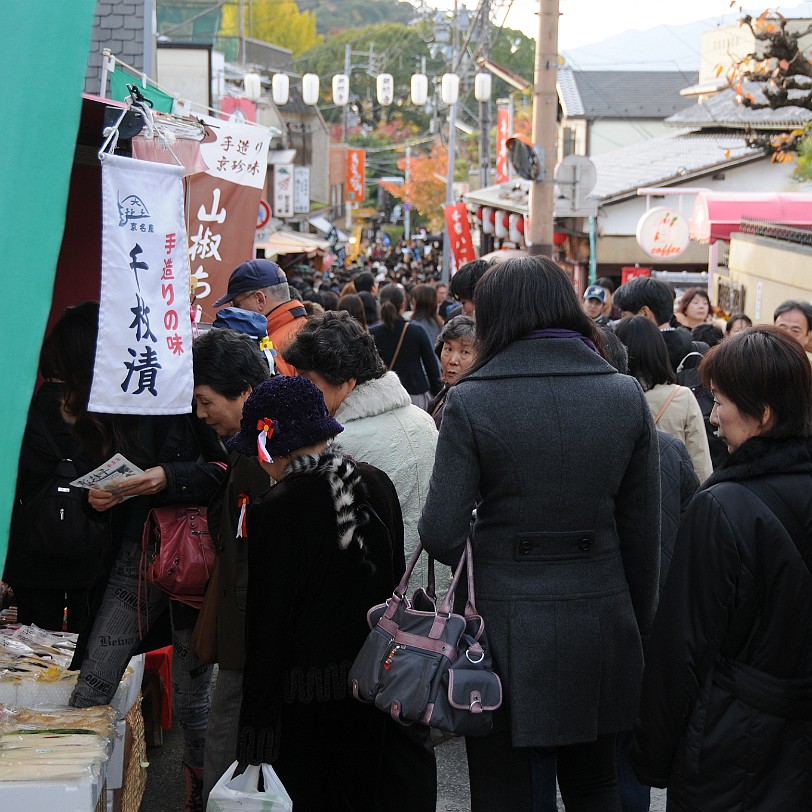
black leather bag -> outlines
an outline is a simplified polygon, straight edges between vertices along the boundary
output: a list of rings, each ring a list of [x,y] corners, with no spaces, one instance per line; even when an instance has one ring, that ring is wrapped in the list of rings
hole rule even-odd
[[[349,681],[354,697],[372,703],[402,724],[418,723],[459,735],[482,736],[491,732],[494,712],[502,703],[502,683],[493,670],[482,618],[477,613],[474,601],[473,558],[469,540],[455,571],[448,591],[438,607],[430,591],[418,590],[411,601],[406,598],[409,580],[423,549],[418,544],[401,581],[388,601],[369,610],[368,621],[372,630],[350,669]],[[467,574],[468,594],[463,616],[452,612],[454,592],[464,569]]]

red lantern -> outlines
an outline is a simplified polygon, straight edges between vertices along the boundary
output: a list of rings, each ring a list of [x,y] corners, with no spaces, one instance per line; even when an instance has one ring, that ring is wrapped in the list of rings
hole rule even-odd
[[[525,217],[521,215],[516,224],[516,227],[520,234],[524,235],[525,231]]]
[[[554,232],[553,237],[553,242],[555,246],[559,246],[563,245],[567,238],[567,234],[559,232]]]
[[[476,208],[475,217],[476,219],[481,222],[482,218],[483,206],[479,206]]]

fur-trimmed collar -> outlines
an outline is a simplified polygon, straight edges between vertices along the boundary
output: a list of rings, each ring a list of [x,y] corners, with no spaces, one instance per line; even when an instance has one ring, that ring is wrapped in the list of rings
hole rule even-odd
[[[335,418],[338,422],[343,424],[350,421],[379,415],[411,404],[411,398],[401,383],[396,373],[388,371],[383,377],[371,380],[358,386],[349,393],[335,414]]]
[[[325,479],[329,485],[336,513],[337,541],[339,548],[344,551],[354,552],[364,557],[365,545],[360,530],[369,520],[368,512],[361,507],[367,503],[367,492],[355,462],[349,457],[344,455],[339,448],[333,446],[320,454],[305,455],[292,459],[286,469],[286,478],[299,475],[313,475]]]
[[[770,474],[801,473],[812,473],[812,437],[797,437],[778,439],[755,437],[748,440],[735,451],[724,465],[717,469],[713,473],[701,486],[701,491],[721,482],[748,479]]]

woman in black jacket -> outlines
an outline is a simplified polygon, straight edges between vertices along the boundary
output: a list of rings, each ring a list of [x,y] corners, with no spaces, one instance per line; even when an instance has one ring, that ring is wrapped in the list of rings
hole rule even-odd
[[[700,368],[703,382],[714,393],[713,421],[731,453],[730,460],[703,484],[685,513],[651,636],[631,762],[642,782],[669,788],[669,809],[675,812],[724,812],[809,809],[812,790],[809,756],[812,731],[812,557],[808,539],[812,536],[812,370],[802,347],[774,327],[758,327],[734,336],[708,352]]]
[[[442,386],[438,361],[433,352],[431,341],[423,328],[406,321],[402,315],[405,305],[405,293],[399,284],[387,284],[380,291],[381,311],[381,322],[369,328],[374,338],[378,351],[388,370],[396,372],[415,405],[427,410],[430,397],[437,394]]]
[[[183,766],[187,789],[187,808],[202,808],[202,772],[212,667],[195,657],[187,647],[199,610],[172,599],[140,577],[143,528],[152,507],[177,504],[206,505],[226,474],[225,450],[214,432],[191,414],[156,416],[95,414],[87,411],[98,331],[99,303],[88,302],[67,310],[60,324],[72,337],[60,362],[59,376],[65,383],[62,411],[75,423],[74,429],[83,446],[86,462],[95,468],[118,452],[144,470],[144,474],[124,480],[114,492],[90,489],[87,503],[107,524],[108,541],[98,586],[99,602],[91,610],[92,623],[79,638],[72,668],[81,670],[69,703],[75,708],[109,704],[132,655],[139,649],[145,636],[167,611],[172,628],[173,658],[173,711],[184,732]]]
[[[259,456],[260,465],[277,483],[260,502],[248,508],[247,536],[249,572],[246,611],[246,654],[237,759],[244,764],[272,763],[298,812],[376,812],[383,809],[422,812],[434,809],[434,792],[425,793],[426,781],[434,776],[430,768],[405,770],[414,745],[392,733],[392,721],[373,706],[356,702],[348,688],[348,670],[370,631],[365,617],[369,608],[388,599],[405,569],[401,512],[394,486],[383,471],[345,456],[336,445],[328,448],[328,441],[344,429],[329,414],[320,390],[305,377],[277,377],[257,385],[245,403],[240,431],[228,444],[246,456]],[[391,759],[394,769],[383,768],[395,750],[403,757]]]

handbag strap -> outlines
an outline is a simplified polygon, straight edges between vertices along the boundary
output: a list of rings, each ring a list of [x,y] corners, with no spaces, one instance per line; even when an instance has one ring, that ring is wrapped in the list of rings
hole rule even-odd
[[[679,390],[679,386],[676,384],[672,384],[672,390],[668,397],[656,415],[654,419],[655,425],[657,425],[660,419],[667,409],[671,402],[674,398]]]
[[[399,355],[404,338],[409,326],[409,322],[405,322],[404,327],[400,335],[400,337],[393,356],[387,368],[388,370],[392,370],[394,367],[397,359]]]

